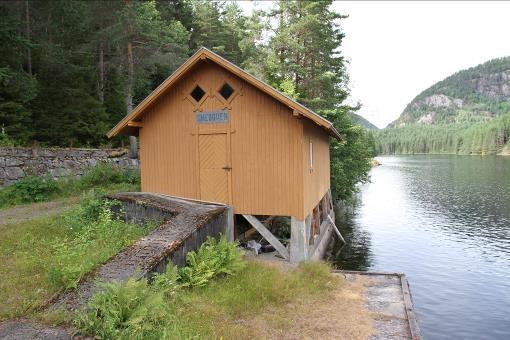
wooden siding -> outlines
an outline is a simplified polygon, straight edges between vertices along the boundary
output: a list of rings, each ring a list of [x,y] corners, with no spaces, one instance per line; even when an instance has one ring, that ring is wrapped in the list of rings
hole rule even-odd
[[[143,126],[140,130],[140,150],[142,181],[142,190],[200,199],[198,141],[200,134],[227,133],[230,150],[230,172],[231,200],[236,214],[267,215],[288,215],[304,220],[306,208],[321,198],[315,190],[309,188],[316,182],[321,185],[320,193],[324,184],[329,182],[329,151],[326,165],[328,178],[319,180],[316,176],[327,174],[322,167],[311,175],[302,169],[307,156],[302,150],[309,145],[303,142],[303,124],[312,126],[305,129],[318,140],[318,156],[322,157],[320,143],[328,140],[328,136],[323,129],[313,127],[306,119],[293,116],[291,109],[258,89],[212,62],[203,61],[161,96],[153,106],[147,110],[142,119]],[[195,120],[195,110],[204,111],[228,110],[230,117],[229,124],[210,124],[196,125]],[[197,107],[188,95],[196,84],[205,89],[207,97]],[[233,100],[225,101],[217,92],[226,80],[235,90]]]
[[[304,120],[303,155],[303,169],[304,191],[304,209],[305,215],[309,214],[324,196],[330,187],[330,166],[329,137],[323,131],[315,125],[309,122]],[[312,142],[313,148],[313,169],[310,168],[310,150],[309,143]]]

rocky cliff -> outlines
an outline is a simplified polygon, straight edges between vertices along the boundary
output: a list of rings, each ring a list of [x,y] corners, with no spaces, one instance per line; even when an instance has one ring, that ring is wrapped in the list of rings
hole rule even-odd
[[[498,115],[510,112],[510,56],[491,60],[483,64],[464,70],[460,71],[428,88],[413,99],[407,106],[401,115],[390,127],[405,126],[413,123],[424,124],[432,124],[487,121]]]

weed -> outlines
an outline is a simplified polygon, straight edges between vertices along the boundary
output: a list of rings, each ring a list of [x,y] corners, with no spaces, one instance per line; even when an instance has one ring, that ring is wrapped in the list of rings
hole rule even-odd
[[[124,283],[107,283],[100,286],[101,291],[93,296],[87,304],[87,311],[78,315],[75,324],[84,334],[94,334],[98,337],[106,339],[151,338],[158,339],[157,333],[168,320],[168,308],[165,303],[163,293],[151,289],[145,279],[139,280],[130,279]]]
[[[43,178],[31,175],[20,180],[7,188],[0,191],[0,206],[13,205],[23,203],[38,202],[45,201],[53,197],[59,193],[60,189],[57,182],[48,177]]]
[[[134,184],[139,183],[140,179],[138,170],[124,170],[107,163],[101,163],[85,172],[78,182],[79,186],[83,189],[88,189],[94,187],[103,187],[110,184],[123,183]]]
[[[63,227],[67,229],[69,237],[65,239],[58,239],[52,244],[53,254],[53,263],[46,275],[49,284],[54,290],[75,288],[82,276],[94,268],[98,263],[102,263],[108,259],[114,254],[131,243],[133,239],[143,235],[151,226],[141,227],[125,223],[112,215],[110,208],[117,202],[104,199],[100,191],[94,191],[88,198],[83,201],[79,208],[62,216]]]
[[[236,250],[243,267],[236,266],[236,270],[227,270],[233,275],[222,275],[216,276],[202,286],[188,286],[178,274],[183,271],[169,265],[165,274],[156,275],[150,285],[145,279],[138,281],[131,279],[123,283],[102,284],[102,290],[90,299],[86,308],[75,316],[74,325],[79,329],[81,334],[105,338],[128,339],[135,338],[163,339],[245,337],[250,334],[242,334],[244,327],[239,327],[240,323],[271,308],[280,308],[288,303],[312,296],[317,296],[331,290],[338,282],[333,278],[327,265],[320,263],[305,264],[292,271],[282,271],[272,266],[256,262],[241,260],[241,254]],[[207,250],[199,251],[193,257],[196,261],[190,261],[186,267],[200,265],[201,261],[209,262],[210,257],[221,258],[226,246],[220,242],[210,242],[202,248]],[[217,254],[215,256],[204,256],[204,252]]]
[[[139,190],[140,175],[138,170],[131,170],[121,169],[111,164],[105,163],[100,163],[95,167],[88,170],[80,178],[70,177],[66,177],[58,179],[54,179],[48,176],[44,177],[28,176],[18,181],[12,185],[4,189],[0,190],[0,207],[12,206],[20,204],[45,201],[61,197],[67,197],[79,194],[96,187],[105,189],[121,185],[125,187],[129,186],[128,190]]]
[[[197,287],[205,285],[209,280],[218,275],[223,274],[231,275],[243,268],[246,264],[241,258],[237,249],[237,244],[228,242],[223,235],[219,241],[210,237],[201,246],[197,252],[192,251],[187,254],[187,265],[181,268],[179,271],[180,280],[184,286]]]

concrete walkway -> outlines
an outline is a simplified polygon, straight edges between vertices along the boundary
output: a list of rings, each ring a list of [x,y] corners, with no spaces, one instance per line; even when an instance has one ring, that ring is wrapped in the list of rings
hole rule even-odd
[[[385,273],[342,271],[336,271],[336,274],[342,276],[347,280],[352,282],[363,277],[365,280],[365,286],[366,308],[373,313],[375,333],[369,338],[373,340],[394,339],[411,339],[416,340],[421,339],[420,331],[414,309],[407,279],[404,274],[398,273]]]

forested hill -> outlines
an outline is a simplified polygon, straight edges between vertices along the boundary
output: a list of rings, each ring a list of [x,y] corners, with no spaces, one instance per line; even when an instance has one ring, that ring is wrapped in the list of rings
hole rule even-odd
[[[510,148],[510,57],[505,57],[492,60],[477,66],[458,72],[435,84],[418,95],[408,104],[398,119],[376,135],[376,152],[381,153],[440,153],[485,154],[508,153]]]
[[[393,127],[414,123],[432,124],[487,121],[494,116],[510,112],[510,56],[491,60],[483,64],[458,72],[435,84],[416,96],[407,106],[399,118],[389,126]]]
[[[376,130],[380,129],[365,118],[353,112],[352,111],[349,115],[351,119],[354,123],[359,125],[369,130]]]

